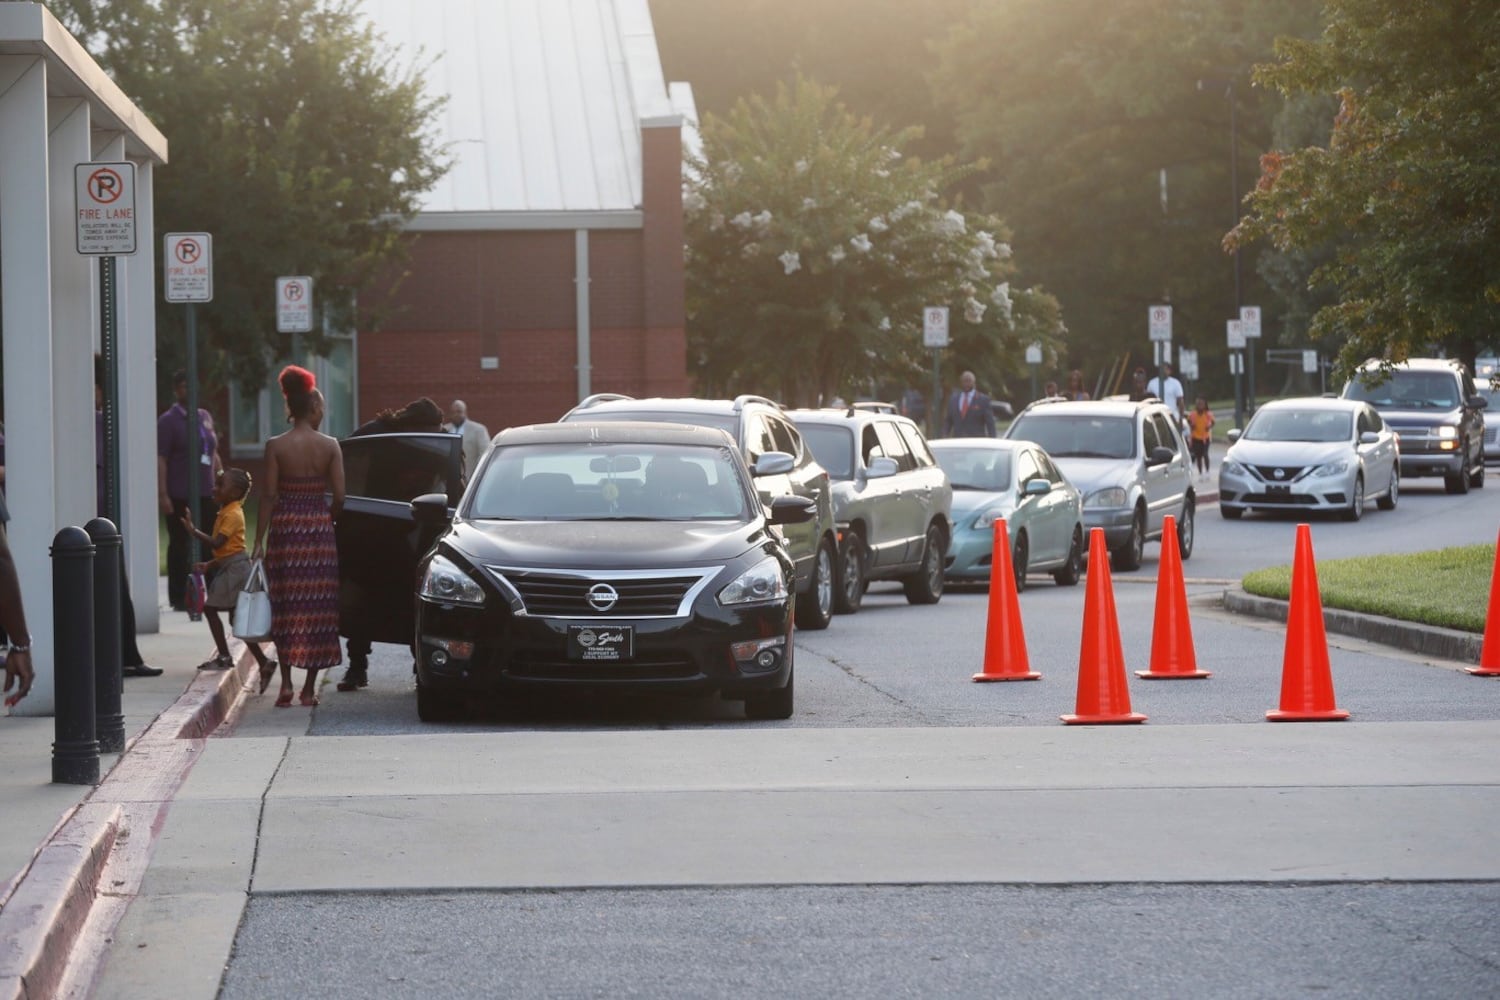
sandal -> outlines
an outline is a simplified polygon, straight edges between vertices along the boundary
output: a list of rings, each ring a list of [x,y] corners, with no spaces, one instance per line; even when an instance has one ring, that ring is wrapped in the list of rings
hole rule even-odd
[[[264,693],[268,690],[269,684],[279,666],[278,661],[274,660],[267,660],[265,665],[259,669],[260,693]]]
[[[280,708],[286,708],[291,706],[292,700],[294,693],[294,689],[290,688],[282,688],[275,702],[275,707]]]
[[[196,668],[199,670],[225,670],[232,669],[233,665],[233,661],[229,656],[220,654],[201,664]]]
[[[316,695],[311,695],[304,693],[299,695],[299,704],[305,707],[315,707],[319,705],[319,700]]]

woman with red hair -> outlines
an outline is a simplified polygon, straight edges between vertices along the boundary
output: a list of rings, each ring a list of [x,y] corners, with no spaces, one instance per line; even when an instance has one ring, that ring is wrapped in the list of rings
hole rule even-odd
[[[262,506],[257,529],[256,556],[263,556],[272,608],[272,637],[278,652],[282,681],[276,707],[289,707],[294,693],[291,666],[307,671],[299,701],[309,707],[317,705],[316,672],[340,664],[338,559],[333,523],[344,503],[344,473],[338,441],[318,430],[324,414],[324,401],[311,372],[289,365],[279,375],[291,429],[268,440]],[[262,691],[270,683],[268,677],[262,679]]]

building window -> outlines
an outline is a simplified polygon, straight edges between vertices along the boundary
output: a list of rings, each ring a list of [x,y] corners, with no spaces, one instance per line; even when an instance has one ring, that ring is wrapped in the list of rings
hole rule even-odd
[[[337,438],[347,437],[354,430],[357,410],[357,343],[355,333],[330,336],[327,357],[304,357],[296,362],[312,371],[325,398],[326,411],[321,431]],[[284,406],[276,376],[288,361],[282,358],[273,365],[266,385],[257,392],[246,392],[236,384],[230,385],[230,406],[231,422],[230,449],[232,458],[258,458],[264,455],[265,441],[287,429]]]

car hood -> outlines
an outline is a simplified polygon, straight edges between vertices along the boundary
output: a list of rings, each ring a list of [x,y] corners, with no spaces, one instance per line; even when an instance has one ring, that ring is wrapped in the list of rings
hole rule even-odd
[[[981,511],[999,507],[1013,509],[1014,505],[1008,491],[954,489],[951,507],[952,516],[956,520]]]
[[[1128,489],[1140,473],[1141,465],[1138,459],[1108,459],[1069,457],[1061,458],[1052,456],[1055,463],[1079,492],[1085,496],[1100,489],[1119,486]]]
[[[1226,459],[1256,466],[1308,466],[1344,460],[1351,456],[1352,448],[1348,443],[1337,442],[1248,441],[1242,440],[1233,445],[1226,454]]]
[[[616,569],[693,565],[728,561],[753,548],[769,544],[771,537],[763,522],[593,521],[458,521],[440,541],[474,563],[493,565],[560,568],[575,566]]]
[[[1376,407],[1383,419],[1392,426],[1409,428],[1428,427],[1456,424],[1462,419],[1462,409],[1437,410],[1431,409],[1405,409],[1390,407]]]

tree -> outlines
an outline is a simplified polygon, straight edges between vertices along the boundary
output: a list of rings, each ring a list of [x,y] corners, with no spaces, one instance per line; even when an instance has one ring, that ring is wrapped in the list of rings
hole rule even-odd
[[[169,139],[170,163],[155,178],[157,230],[207,231],[215,238],[214,302],[199,309],[199,332],[206,354],[222,367],[214,375],[259,386],[270,363],[289,354],[289,337],[275,334],[273,282],[277,275],[310,274],[329,330],[353,329],[356,295],[381,292],[368,283],[403,252],[402,224],[446,167],[428,128],[439,103],[425,96],[419,67],[400,68],[351,0],[52,0],[50,7]],[[183,357],[180,309],[158,310],[158,354],[169,362]],[[378,302],[360,301],[361,315],[378,315]],[[307,338],[314,351],[322,346],[317,333]]]
[[[914,128],[895,132],[851,115],[830,89],[803,79],[778,87],[775,97],[742,99],[725,118],[704,117],[702,156],[691,161],[686,199],[689,361],[702,385],[724,392],[756,390],[803,403],[851,393],[875,379],[920,385],[927,364],[921,336],[924,306],[948,304],[951,311],[950,367],[970,368],[997,381],[1018,370],[1023,345],[1035,341],[1054,346],[1062,330],[1056,301],[1040,290],[1012,291],[1008,285],[1015,268],[1003,223],[992,217],[962,214],[940,202],[940,193],[973,168],[907,158],[902,150],[916,135]]]
[[[1312,286],[1337,294],[1312,317],[1313,334],[1340,345],[1338,368],[1343,377],[1368,356],[1396,360],[1437,347],[1473,363],[1478,345],[1493,342],[1500,306],[1500,122],[1493,113],[1500,99],[1500,10],[1487,0],[1436,0],[1416,5],[1397,0],[1326,0],[1326,31],[1316,40],[1286,40],[1277,45],[1278,62],[1259,67],[1256,78],[1288,94],[1338,95],[1339,109],[1327,144],[1268,154],[1246,216],[1225,241],[1231,246],[1263,240],[1289,252],[1331,247],[1326,259],[1312,269]]]

